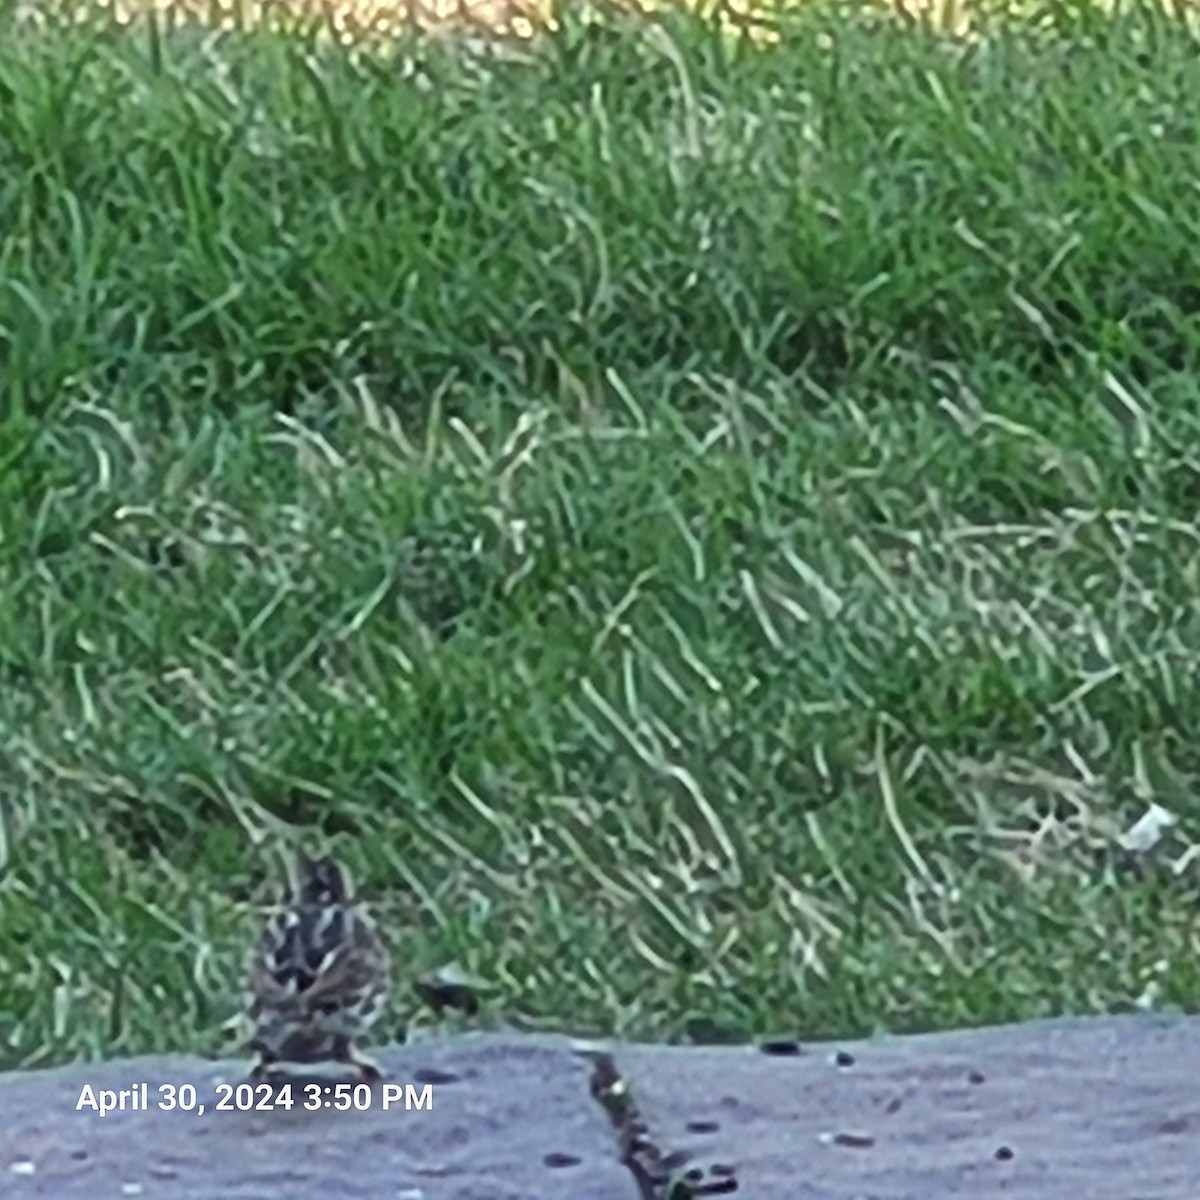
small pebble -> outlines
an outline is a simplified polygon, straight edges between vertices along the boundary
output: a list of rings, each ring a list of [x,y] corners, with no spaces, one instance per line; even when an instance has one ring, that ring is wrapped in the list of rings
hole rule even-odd
[[[765,1054],[775,1056],[793,1056],[801,1054],[801,1046],[797,1040],[780,1038],[767,1040],[760,1044],[760,1050]]]
[[[968,1074],[967,1078],[969,1083],[976,1085],[982,1084],[985,1080],[985,1076],[981,1071],[975,1070],[971,1070]]]
[[[727,1177],[707,1184],[700,1188],[695,1189],[695,1195],[703,1194],[707,1196],[729,1194],[738,1191],[738,1182],[735,1178]]]
[[[718,1132],[720,1127],[718,1122],[711,1120],[693,1120],[686,1123],[685,1127],[688,1132],[699,1134],[710,1134]]]
[[[32,1176],[36,1170],[35,1164],[32,1161],[26,1160],[11,1163],[9,1170],[13,1174],[23,1176]]]
[[[855,1057],[850,1053],[843,1050],[838,1050],[834,1057],[834,1062],[837,1067],[842,1068],[847,1068],[855,1064]]]
[[[1014,1153],[1010,1147],[1006,1146],[1000,1146],[995,1152],[994,1156],[997,1161],[1009,1161],[1013,1159]]]
[[[543,1159],[544,1165],[550,1168],[559,1169],[580,1165],[581,1159],[573,1154],[559,1152],[546,1153]]]
[[[460,1082],[461,1076],[453,1072],[434,1068],[426,1068],[414,1071],[414,1078],[417,1082],[435,1085],[442,1085]]]
[[[872,1147],[875,1143],[874,1136],[858,1132],[841,1132],[834,1135],[834,1144],[848,1148],[863,1149]]]

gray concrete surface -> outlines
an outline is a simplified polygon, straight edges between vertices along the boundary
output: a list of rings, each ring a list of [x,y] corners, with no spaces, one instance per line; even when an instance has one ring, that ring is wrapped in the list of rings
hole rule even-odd
[[[1038,1022],[1024,1025],[805,1047],[799,1057],[775,1058],[744,1049],[623,1048],[615,1055],[633,1086],[652,1142],[687,1155],[692,1168],[707,1174],[714,1163],[734,1169],[741,1196],[764,1200],[935,1200],[939,1198],[1004,1197],[1044,1200],[1200,1200],[1200,1020],[1139,1016]]]
[[[430,1088],[432,1109],[406,1109],[402,1099],[385,1112],[380,1084],[363,1110],[305,1109],[298,1082],[291,1112],[216,1112],[218,1082],[244,1082],[246,1065],[181,1058],[139,1059],[0,1075],[0,1197],[70,1199],[139,1196],[152,1200],[295,1200],[367,1197],[394,1200],[638,1200],[666,1179],[688,1178],[696,1196],[732,1194],[754,1200],[938,1200],[943,1197],[1017,1197],[1041,1200],[1199,1200],[1200,1191],[1200,1019],[1132,1016],[1055,1021],[991,1029],[807,1046],[794,1056],[769,1056],[754,1048],[606,1046],[634,1102],[623,1138],[589,1088],[595,1067],[566,1039],[493,1034],[427,1041],[378,1053],[388,1084]],[[78,1106],[85,1087],[114,1090],[147,1082],[151,1109],[101,1115]],[[193,1083],[204,1114],[160,1111],[157,1086]],[[633,1166],[621,1162],[621,1146],[633,1147]]]
[[[571,1196],[583,1200],[633,1200],[638,1192],[614,1153],[612,1127],[588,1093],[589,1066],[571,1053],[563,1039],[480,1036],[420,1043],[372,1055],[392,1084],[414,1083],[418,1097],[429,1080],[432,1109],[383,1108],[383,1086],[376,1084],[365,1110],[336,1111],[332,1103],[309,1112],[293,1087],[293,1109],[262,1112],[216,1111],[219,1081],[245,1082],[246,1062],[216,1063],[190,1058],[145,1058],[0,1076],[0,1197],[88,1200],[141,1196],[148,1200],[279,1200],[383,1198],[390,1200],[529,1200],[541,1196]],[[151,1110],[115,1112],[102,1117],[90,1109],[76,1109],[84,1086],[115,1091],[144,1081],[150,1084]],[[202,1114],[159,1111],[157,1085],[191,1082],[206,1110]],[[329,1074],[320,1081],[331,1086],[341,1077]]]

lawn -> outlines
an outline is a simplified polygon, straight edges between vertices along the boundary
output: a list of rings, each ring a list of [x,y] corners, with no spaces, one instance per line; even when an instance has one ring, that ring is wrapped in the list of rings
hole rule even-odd
[[[0,1035],[6,1067],[173,1049],[229,1053],[247,938],[295,846],[328,844],[347,861],[393,947],[397,990],[381,1038],[445,1021],[693,1040],[921,1029],[1144,1005],[1197,1005],[1193,784],[1200,768],[1200,34],[1149,4],[956,12],[951,33],[878,7],[816,2],[762,16],[772,36],[742,36],[699,14],[559,16],[556,31],[491,50],[445,35],[346,45],[281,15],[248,29],[62,19],[9,4],[0,20]],[[449,963],[486,984],[476,1016],[434,1014],[412,983]],[[1130,856],[1117,839],[1154,802],[1180,819],[1161,855]]]

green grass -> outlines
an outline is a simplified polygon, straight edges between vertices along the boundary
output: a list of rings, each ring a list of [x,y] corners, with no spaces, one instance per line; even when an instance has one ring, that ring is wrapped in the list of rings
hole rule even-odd
[[[397,960],[395,1001],[380,1036],[431,1022],[410,981],[452,961],[491,984],[484,1020],[663,1038],[900,1030],[1125,1007],[1154,985],[1159,1002],[1193,1007],[1198,991],[1193,875],[1124,861],[1112,839],[1154,799],[1180,815],[1177,855],[1200,819],[1192,794],[1200,763],[1200,95],[1195,34],[1147,5],[1112,16],[1081,4],[981,17],[965,42],[871,9],[814,4],[778,17],[777,46],[724,38],[698,17],[579,22],[515,56],[481,60],[444,41],[347,52],[309,33],[36,25],[9,8],[0,41],[0,1029],[7,1066],[178,1048],[227,1052],[246,938],[292,847],[328,839],[378,909]]]

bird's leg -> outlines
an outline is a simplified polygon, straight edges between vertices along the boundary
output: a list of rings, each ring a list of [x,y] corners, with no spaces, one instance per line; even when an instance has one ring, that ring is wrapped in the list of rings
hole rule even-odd
[[[264,1055],[260,1060],[252,1069],[249,1074],[250,1080],[255,1083],[268,1081],[272,1073],[272,1070],[277,1060]]]
[[[350,1038],[342,1036],[334,1039],[332,1049],[332,1057],[335,1062],[352,1066],[358,1069],[364,1081],[372,1083],[382,1079],[382,1073],[377,1065],[356,1054]]]
[[[275,1065],[279,1061],[277,1055],[269,1050],[264,1043],[255,1039],[247,1048],[258,1055],[258,1061],[249,1073],[250,1080],[255,1083],[265,1081],[269,1078]]]

